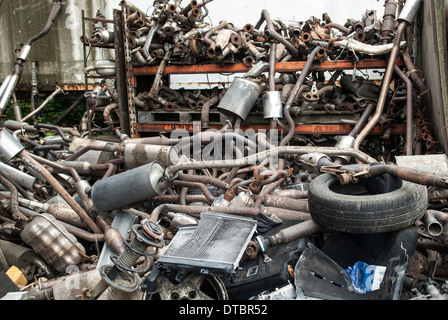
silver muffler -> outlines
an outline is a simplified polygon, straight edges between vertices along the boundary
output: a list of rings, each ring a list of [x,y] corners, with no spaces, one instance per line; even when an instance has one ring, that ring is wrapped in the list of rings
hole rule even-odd
[[[399,17],[396,19],[400,22],[406,21],[408,24],[412,24],[422,2],[422,0],[406,0],[405,4],[403,8],[400,13]]]
[[[281,91],[267,91],[263,101],[264,119],[279,119],[283,118],[283,112],[282,95]]]
[[[112,176],[98,181],[92,186],[90,194],[93,204],[98,211],[105,212],[121,208],[144,201],[149,200],[155,196],[164,194],[167,188],[162,185],[162,180],[164,176],[165,168],[161,163],[156,161]]]
[[[3,129],[0,133],[0,161],[4,163],[7,163],[24,149],[24,146],[18,141],[5,129]]]

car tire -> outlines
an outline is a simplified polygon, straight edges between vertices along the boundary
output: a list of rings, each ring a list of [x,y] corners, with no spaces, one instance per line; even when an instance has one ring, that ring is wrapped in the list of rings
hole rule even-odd
[[[309,209],[312,217],[315,222],[330,229],[351,233],[365,234],[387,232],[401,229],[410,226],[423,216],[426,211],[428,203],[426,186],[403,181],[397,189],[386,193],[370,195],[362,193],[358,196],[359,190],[366,190],[361,182],[344,185],[340,184],[337,176],[326,173],[315,178],[310,184],[308,192]]]

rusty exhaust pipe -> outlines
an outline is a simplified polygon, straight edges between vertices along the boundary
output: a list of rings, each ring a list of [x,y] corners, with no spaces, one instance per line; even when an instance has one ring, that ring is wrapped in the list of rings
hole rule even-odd
[[[413,153],[413,95],[413,87],[412,82],[408,76],[396,65],[394,65],[394,69],[395,73],[399,76],[406,85],[406,143],[406,155],[412,155]]]
[[[31,45],[36,41],[45,36],[50,30],[62,6],[62,0],[53,0],[53,6],[52,8],[46,24],[40,33],[30,38],[22,48],[18,56],[14,67],[10,75],[8,75],[1,87],[0,96],[0,114],[4,113],[7,103],[8,103],[13,91],[20,79],[23,67],[23,63],[24,64],[31,50]]]
[[[377,123],[382,115],[386,99],[394,68],[399,51],[401,37],[405,30],[406,26],[412,22],[416,14],[421,3],[421,0],[413,0],[411,1],[407,1],[398,19],[400,22],[395,34],[394,45],[390,54],[387,68],[382,83],[381,90],[377,105],[377,108],[372,118],[355,140],[353,147],[358,150],[361,143],[367,135],[374,127]]]
[[[262,12],[262,18],[266,21],[267,27],[267,31],[266,29],[264,33],[268,38],[272,38],[276,40],[285,45],[286,49],[295,57],[299,56],[299,52],[298,50],[292,43],[288,41],[281,35],[275,30],[274,26],[269,13],[267,10],[263,9]]]
[[[274,246],[278,244],[287,243],[291,242],[320,231],[324,230],[324,227],[318,224],[313,220],[307,220],[294,225],[283,229],[275,235],[267,237],[263,241],[266,247],[270,247]]]
[[[378,122],[383,112],[384,107],[386,100],[387,94],[392,77],[400,45],[400,38],[406,27],[406,22],[401,22],[398,27],[395,37],[394,45],[392,50],[390,54],[388,65],[382,83],[380,95],[378,101],[376,110],[371,120],[367,124],[364,128],[359,134],[355,140],[353,147],[358,150],[361,143],[368,134],[374,127]]]

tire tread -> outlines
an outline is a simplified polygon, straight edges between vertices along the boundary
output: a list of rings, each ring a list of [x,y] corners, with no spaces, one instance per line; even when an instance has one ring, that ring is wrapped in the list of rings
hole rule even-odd
[[[340,194],[330,190],[329,186],[337,181],[337,177],[329,174],[322,174],[314,179],[311,183],[308,193],[309,210],[313,220],[322,225],[335,230],[354,233],[371,233],[386,232],[396,230],[407,227],[412,224],[423,216],[426,210],[427,204],[427,192],[425,186],[404,181],[400,188],[391,192],[383,194],[362,196],[346,195]]]

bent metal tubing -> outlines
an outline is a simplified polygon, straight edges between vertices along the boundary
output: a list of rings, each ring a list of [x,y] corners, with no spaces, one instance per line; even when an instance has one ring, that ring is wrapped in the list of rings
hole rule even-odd
[[[40,112],[50,101],[54,99],[54,97],[60,93],[63,93],[63,89],[61,87],[57,87],[57,89],[49,96],[46,99],[39,107],[31,112],[27,115],[21,119],[21,122],[24,122],[32,117],[36,114]]]
[[[33,165],[40,169],[40,173],[55,189],[61,196],[73,209],[95,233],[102,234],[101,230],[93,221],[87,213],[71,196],[59,183],[47,169],[26,152],[22,151],[18,156],[23,159],[29,162]]]
[[[406,27],[406,22],[401,22],[398,27],[395,36],[394,45],[390,54],[387,68],[383,79],[379,98],[377,103],[377,107],[375,112],[371,119],[364,128],[355,139],[353,147],[354,149],[359,150],[360,144],[378,122],[383,112],[383,111],[387,96],[387,94],[394,70],[394,68],[399,51],[400,47],[400,38]]]
[[[238,166],[239,167],[254,164],[262,161],[271,157],[279,156],[289,154],[323,153],[329,156],[351,156],[363,162],[368,163],[376,162],[376,160],[370,156],[358,150],[351,148],[321,147],[299,146],[283,146],[281,147],[274,148],[239,159],[233,160],[213,160],[209,161],[187,162],[175,164],[166,169],[166,177],[169,181],[173,181],[177,175],[178,172],[182,170],[194,169],[217,168],[226,168]]]
[[[376,165],[368,167],[368,172],[370,176],[378,176],[387,173],[400,179],[418,184],[446,189],[448,189],[448,177],[439,176],[428,172],[418,171],[414,169],[409,168],[390,165]]]
[[[23,65],[26,60],[31,49],[31,45],[36,41],[45,36],[50,30],[62,6],[62,0],[53,0],[53,6],[47,21],[43,29],[36,35],[30,38],[22,48],[17,58],[16,62],[12,71],[10,75],[6,78],[4,82],[5,84],[0,87],[0,114],[3,114],[4,111],[13,91],[20,79],[23,67]]]
[[[275,30],[274,25],[272,21],[269,12],[263,8],[262,13],[262,17],[266,22],[267,26],[267,30],[265,31],[265,35],[271,37],[276,40],[285,45],[285,46],[289,53],[296,57],[300,54],[298,50],[292,43],[287,40]]]
[[[294,135],[295,131],[295,123],[290,114],[290,109],[304,82],[306,78],[311,70],[311,67],[318,52],[321,47],[322,46],[318,45],[314,49],[309,55],[306,63],[303,69],[286,102],[284,106],[284,117],[287,121],[290,128],[288,133],[280,142],[279,146],[286,146],[291,139]],[[280,169],[282,169],[283,163],[280,164]]]
[[[353,174],[354,174],[361,178],[364,177],[376,177],[387,173],[402,180],[418,184],[446,189],[448,189],[448,177],[435,174],[429,172],[416,170],[412,168],[403,167],[394,165],[380,164],[372,165],[372,162],[364,166],[360,165],[357,169],[347,166],[341,166],[333,162],[323,153],[321,155],[316,157],[314,153],[315,159],[308,164],[310,164],[315,166],[318,171],[327,173],[329,168],[334,168],[338,170],[333,173],[339,175],[339,180],[341,184],[346,184],[355,180]],[[321,169],[328,169],[325,171]]]
[[[375,45],[371,45],[360,42],[356,40],[350,39],[352,40],[345,39],[333,41],[333,45],[336,47],[346,48],[348,50],[353,50],[363,54],[372,55],[381,55],[389,52],[393,50],[394,44],[390,43],[390,44]],[[407,43],[405,41],[401,41],[397,46],[402,47]]]
[[[211,38],[212,35],[222,29],[228,27],[228,23],[224,20],[218,25],[209,30],[205,35],[203,39],[204,43],[208,45],[207,52],[208,56],[212,59],[215,55],[215,52],[216,44]]]
[[[406,155],[413,155],[413,148],[412,144],[413,140],[413,87],[411,79],[395,64],[394,69],[395,73],[399,76],[406,85],[406,142],[405,140],[406,146]]]

